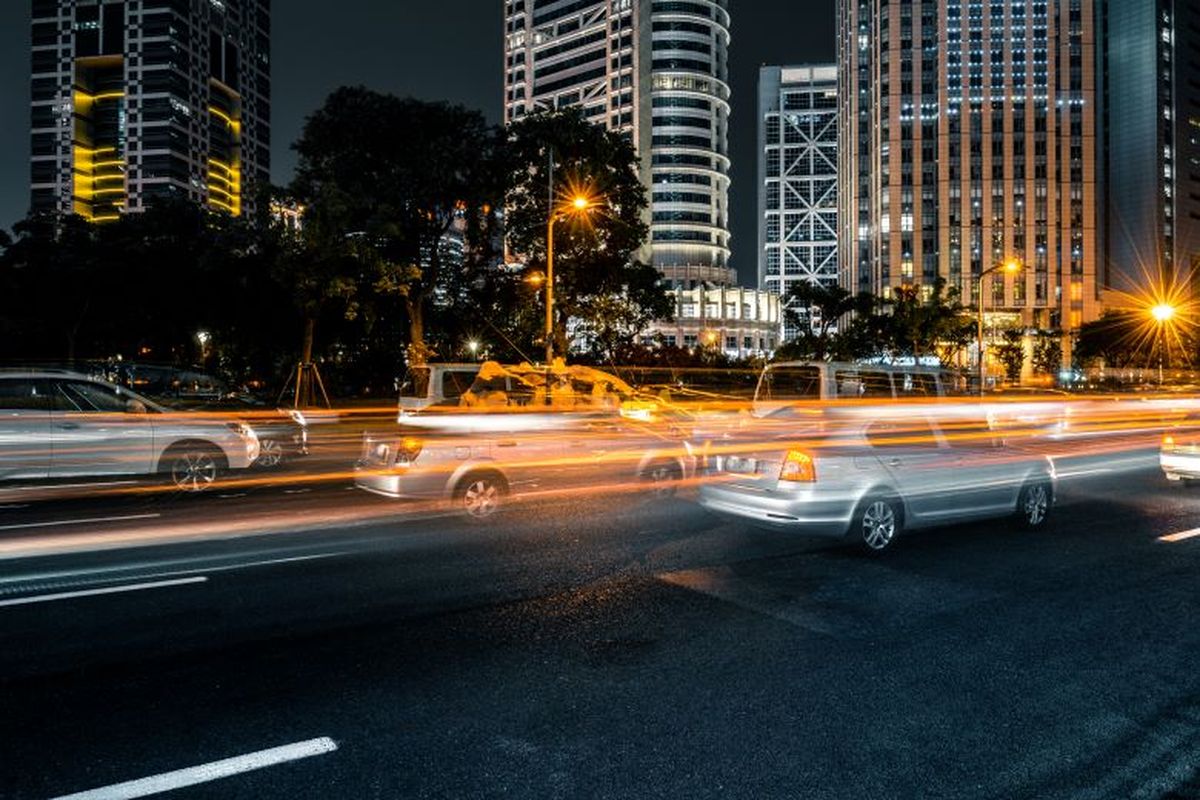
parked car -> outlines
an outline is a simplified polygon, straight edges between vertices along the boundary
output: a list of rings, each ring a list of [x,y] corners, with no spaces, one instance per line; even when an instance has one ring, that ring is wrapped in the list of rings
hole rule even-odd
[[[762,371],[754,396],[753,408],[756,415],[762,416],[787,405],[806,402],[840,400],[858,400],[927,399],[967,394],[967,387],[961,375],[937,367],[833,362],[790,361],[768,364]]]
[[[870,551],[883,551],[904,531],[989,517],[1013,516],[1030,529],[1045,526],[1054,500],[1055,472],[1048,458],[1005,443],[989,426],[979,409],[967,407],[956,413],[939,408],[936,416],[921,409],[890,409],[882,416],[879,409],[829,409],[818,418],[781,408],[751,437],[757,441],[742,446],[726,444],[708,457],[708,472],[699,490],[699,502],[712,512],[759,526],[802,535],[845,537]]]
[[[8,481],[143,475],[162,475],[180,490],[195,492],[209,488],[224,471],[249,467],[259,455],[259,442],[252,429],[244,423],[221,415],[173,412],[124,387],[71,372],[0,371],[0,484]]]
[[[250,427],[258,439],[260,447],[255,466],[265,468],[277,468],[285,462],[308,454],[308,420],[301,410],[277,408],[249,395],[239,394],[228,394],[219,398],[170,404],[173,408],[186,411],[235,416]]]
[[[400,418],[416,413],[431,407],[456,407],[462,395],[469,390],[481,368],[481,363],[430,363],[409,368],[400,388],[399,407]]]

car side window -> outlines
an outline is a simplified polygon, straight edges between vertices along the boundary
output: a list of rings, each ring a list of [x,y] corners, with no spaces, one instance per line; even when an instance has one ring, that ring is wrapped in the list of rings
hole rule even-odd
[[[126,411],[126,404],[125,399],[106,387],[97,384],[80,382],[63,382],[58,385],[69,405],[63,410],[102,413],[122,413]]]
[[[52,399],[44,384],[31,380],[17,379],[15,380],[0,380],[0,412],[19,411],[47,411],[52,409]]]
[[[875,449],[935,449],[939,447],[939,443],[929,422],[922,419],[895,421],[879,421],[871,423],[866,430],[867,442]]]

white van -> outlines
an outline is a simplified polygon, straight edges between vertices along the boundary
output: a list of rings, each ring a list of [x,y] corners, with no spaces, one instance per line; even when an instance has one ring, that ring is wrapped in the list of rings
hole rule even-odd
[[[399,407],[400,418],[434,406],[450,406],[457,407],[463,394],[470,390],[482,365],[478,363],[430,363],[410,367],[400,388]]]
[[[760,416],[795,402],[866,399],[915,399],[965,395],[967,386],[961,377],[950,371],[928,366],[862,364],[839,362],[790,361],[768,364],[760,376],[754,399],[754,414]]]

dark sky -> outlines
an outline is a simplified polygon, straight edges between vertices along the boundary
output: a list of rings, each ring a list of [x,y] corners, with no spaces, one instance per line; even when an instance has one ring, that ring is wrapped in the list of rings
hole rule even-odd
[[[288,145],[297,137],[305,118],[334,87],[360,83],[371,88],[426,99],[443,99],[483,110],[491,121],[500,121],[502,88],[502,0],[273,0],[273,177],[276,183],[288,182],[295,162]],[[731,0],[732,32],[731,58],[732,112],[731,123],[733,259],[745,281],[754,284],[756,239],[754,178],[758,65],[765,63],[814,63],[834,59],[834,0]],[[26,213],[28,199],[28,103],[29,3],[25,0],[0,0],[0,225],[7,227]]]

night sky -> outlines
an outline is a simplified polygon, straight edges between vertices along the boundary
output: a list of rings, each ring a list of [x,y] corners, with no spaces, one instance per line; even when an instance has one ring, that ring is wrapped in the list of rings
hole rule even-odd
[[[435,2],[415,0],[273,0],[273,178],[276,183],[289,182],[295,162],[289,144],[298,136],[305,117],[338,85],[353,84],[429,100],[442,99],[480,109],[495,123],[501,119],[503,0],[466,0]],[[755,284],[755,156],[757,71],[760,64],[831,62],[834,56],[834,0],[731,0],[732,30],[731,59],[732,107],[731,130],[733,259],[745,283]],[[28,200],[28,105],[29,3],[24,0],[2,0],[0,10],[0,226],[7,227],[26,213]]]

